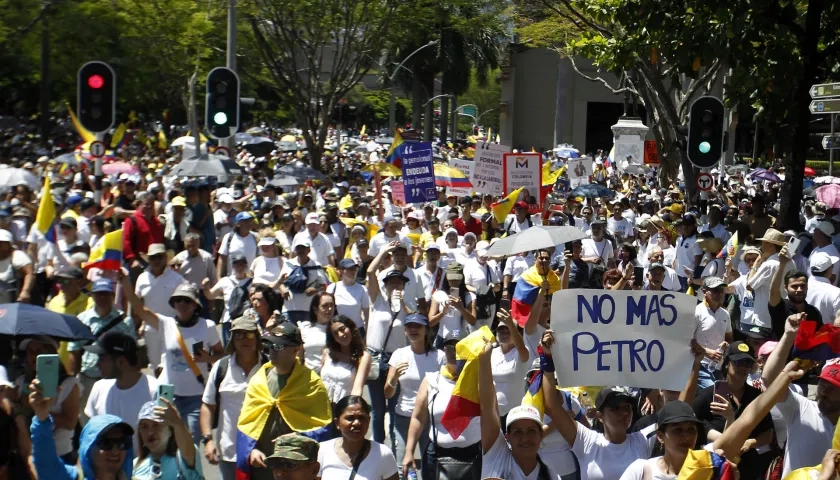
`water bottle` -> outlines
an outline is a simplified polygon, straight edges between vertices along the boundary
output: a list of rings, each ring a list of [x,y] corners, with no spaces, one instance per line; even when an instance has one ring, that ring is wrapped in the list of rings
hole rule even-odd
[[[391,300],[391,304],[390,309],[392,313],[396,313],[400,312],[401,308],[401,302],[402,292],[399,290],[395,290],[392,294]]]
[[[407,476],[407,479],[410,480],[416,480],[418,479],[417,472],[413,469],[409,469]]]

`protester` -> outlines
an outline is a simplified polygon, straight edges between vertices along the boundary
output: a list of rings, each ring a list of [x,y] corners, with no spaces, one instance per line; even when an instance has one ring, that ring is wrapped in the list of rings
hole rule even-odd
[[[237,318],[243,314],[250,304],[249,288],[254,280],[249,274],[247,259],[242,253],[232,253],[231,258],[231,274],[222,278],[211,288],[209,278],[204,279],[201,284],[204,296],[208,300],[222,299],[224,303],[224,308],[221,319],[222,329],[221,328],[223,345],[228,345],[230,337],[231,320]]]
[[[338,263],[340,281],[329,285],[326,291],[334,295],[337,314],[345,316],[353,320],[364,336],[367,329],[370,300],[367,288],[357,281],[359,266],[354,259],[346,258]]]
[[[319,374],[322,364],[322,355],[327,342],[329,322],[335,317],[336,304],[335,298],[332,294],[321,292],[312,297],[309,312],[309,319],[297,323],[303,339],[302,359],[305,366]]]
[[[190,430],[180,416],[174,405],[164,398],[158,398],[159,403],[148,402],[142,406],[137,421],[137,431],[139,448],[132,472],[132,478],[140,480],[163,478],[179,478],[185,480],[198,480],[203,479],[200,459],[197,455],[197,449],[193,443]]]

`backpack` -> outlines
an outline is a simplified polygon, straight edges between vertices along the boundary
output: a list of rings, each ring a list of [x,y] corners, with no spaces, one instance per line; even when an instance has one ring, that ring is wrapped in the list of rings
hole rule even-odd
[[[292,293],[299,294],[304,293],[307,288],[309,280],[308,275],[309,270],[315,269],[321,267],[315,266],[310,267],[295,265],[292,268],[288,276],[284,282],[284,284]]]
[[[236,286],[230,296],[228,309],[231,320],[238,318],[243,315],[246,310],[251,307],[251,303],[249,295],[248,289],[253,280],[251,277],[243,284]]]
[[[215,429],[218,427],[218,423],[220,408],[220,402],[221,396],[219,391],[221,384],[227,373],[231,356],[232,355],[227,355],[219,360],[219,364],[213,381],[215,388],[215,411],[212,420],[212,428]],[[267,363],[270,359],[264,354],[260,352],[260,365]]]
[[[475,303],[476,301],[476,318],[481,319],[488,319],[491,315],[491,309],[496,303],[496,299],[495,292],[488,286],[483,286],[477,289]]]

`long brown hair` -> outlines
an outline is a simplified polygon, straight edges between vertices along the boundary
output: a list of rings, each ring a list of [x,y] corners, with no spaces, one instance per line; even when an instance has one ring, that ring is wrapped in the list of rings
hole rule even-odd
[[[328,349],[331,360],[337,362],[336,353],[341,352],[341,347],[332,335],[332,325],[337,324],[343,324],[351,333],[351,342],[349,346],[351,361],[354,366],[358,367],[361,358],[364,352],[364,342],[361,335],[361,332],[353,320],[343,314],[338,316],[333,317],[327,325],[327,331],[326,346]]]

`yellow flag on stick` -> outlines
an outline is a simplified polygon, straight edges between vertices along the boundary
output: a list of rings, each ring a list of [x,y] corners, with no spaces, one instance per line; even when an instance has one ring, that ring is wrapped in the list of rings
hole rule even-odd
[[[512,209],[516,200],[524,189],[522,187],[515,190],[503,199],[491,205],[491,209],[494,217],[496,218],[497,222],[504,222]]]
[[[68,102],[67,107],[72,123],[80,136],[81,136],[85,143],[91,142],[96,140],[96,136],[91,132],[85,129],[81,124],[72,109]]]

